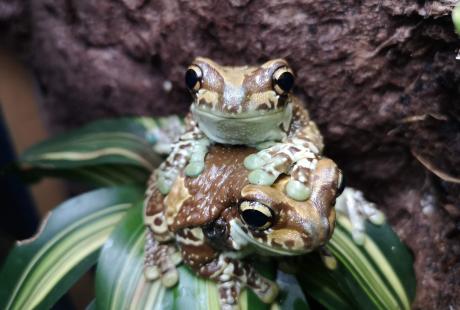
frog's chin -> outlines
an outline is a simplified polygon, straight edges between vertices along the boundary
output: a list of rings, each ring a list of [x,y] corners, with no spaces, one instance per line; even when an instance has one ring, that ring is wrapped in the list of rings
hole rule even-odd
[[[260,143],[268,141],[280,141],[285,137],[292,118],[292,105],[288,104],[285,108],[267,112],[256,112],[241,114],[228,114],[212,111],[208,109],[198,107],[193,104],[191,110],[193,116],[199,127],[206,135],[210,139],[218,143],[240,145],[249,145],[254,146]]]
[[[238,220],[231,220],[230,223],[230,234],[233,240],[236,244],[240,251],[247,254],[255,252],[258,254],[266,256],[294,256],[304,254],[310,252],[306,250],[301,250],[295,251],[279,248],[272,247],[265,244],[259,241],[249,234],[242,229]]]

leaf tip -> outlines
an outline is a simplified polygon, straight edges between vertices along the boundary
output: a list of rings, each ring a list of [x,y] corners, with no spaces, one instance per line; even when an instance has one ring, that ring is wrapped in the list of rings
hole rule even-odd
[[[27,245],[33,242],[39,238],[43,231],[44,231],[49,219],[51,216],[52,212],[49,212],[43,219],[39,227],[37,232],[31,237],[26,239],[20,240],[16,242],[16,245],[19,246]]]

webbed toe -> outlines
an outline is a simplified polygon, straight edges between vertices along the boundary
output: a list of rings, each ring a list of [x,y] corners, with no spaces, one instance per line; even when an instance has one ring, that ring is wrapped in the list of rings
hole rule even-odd
[[[264,170],[260,169],[258,169],[253,171],[248,175],[248,179],[251,184],[260,185],[272,185],[276,180],[278,175],[274,175],[269,173]]]
[[[263,302],[267,304],[270,304],[274,302],[277,297],[279,293],[279,289],[278,285],[274,282],[266,279],[266,283],[268,286],[265,290],[261,291],[263,290],[257,291],[259,290],[254,291],[261,300]]]
[[[244,163],[245,168],[249,170],[254,170],[259,168],[263,166],[266,162],[262,157],[257,154],[251,154],[245,158]]]
[[[155,266],[146,266],[144,269],[144,275],[147,280],[152,281],[158,279],[160,276],[160,274],[157,267]]]
[[[185,171],[185,175],[191,177],[195,177],[201,174],[202,171],[204,170],[205,166],[203,161],[193,161],[195,162],[191,162],[186,166]]]
[[[287,196],[297,201],[304,201],[308,199],[310,197],[311,193],[311,189],[307,186],[300,182],[296,180],[290,180],[287,184],[285,189]]]
[[[176,268],[172,268],[174,269],[169,270],[161,275],[161,281],[163,285],[164,286],[168,288],[175,286],[178,283],[179,279],[179,274]]]

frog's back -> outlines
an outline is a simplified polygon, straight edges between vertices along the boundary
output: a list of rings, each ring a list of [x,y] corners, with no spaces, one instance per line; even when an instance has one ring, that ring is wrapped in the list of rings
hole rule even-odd
[[[237,147],[215,146],[207,155],[205,169],[198,177],[185,177],[183,171],[176,180],[168,195],[164,196],[152,185],[151,195],[147,199],[144,212],[146,224],[150,226],[155,233],[159,226],[163,227],[166,222],[169,231],[174,233],[183,228],[202,226],[215,220],[225,208],[230,207],[224,202],[231,201],[236,201],[240,195],[243,187],[248,184],[247,178],[248,170],[244,168],[243,162],[246,156],[255,152],[255,149],[244,147]]]

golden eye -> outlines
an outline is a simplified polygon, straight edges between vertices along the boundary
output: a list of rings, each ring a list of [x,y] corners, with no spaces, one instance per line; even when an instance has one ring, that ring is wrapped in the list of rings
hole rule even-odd
[[[200,89],[201,85],[202,72],[200,68],[196,65],[191,65],[187,70],[185,74],[185,82],[188,89],[193,92],[197,92]]]
[[[267,206],[261,203],[254,201],[245,201],[240,204],[239,209],[240,215],[244,222],[248,225],[250,229],[257,230],[264,230],[269,228],[273,225],[274,219],[274,215],[272,210]]]
[[[273,82],[273,88],[277,94],[281,95],[285,95],[291,91],[294,85],[294,77],[293,73],[291,69],[287,67],[281,67],[275,71],[272,78]]]

